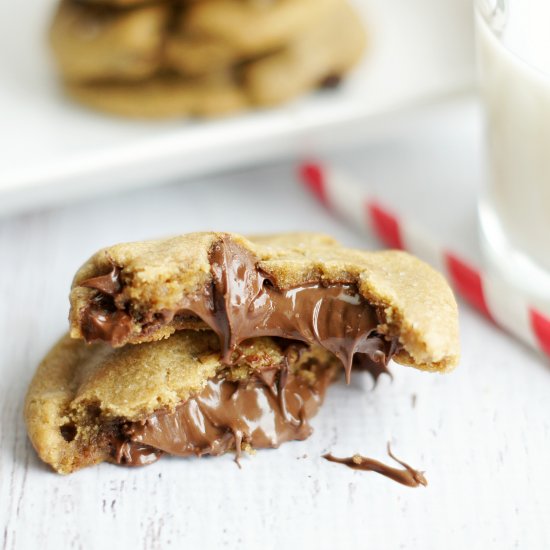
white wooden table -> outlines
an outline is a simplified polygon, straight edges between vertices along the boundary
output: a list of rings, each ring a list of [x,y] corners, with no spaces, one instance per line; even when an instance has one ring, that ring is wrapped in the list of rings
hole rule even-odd
[[[394,365],[394,381],[383,378],[373,392],[368,375],[354,375],[351,386],[334,385],[314,425],[315,431],[309,441],[293,443],[243,459],[240,471],[229,456],[213,459],[164,459],[144,469],[127,469],[105,464],[63,478],[42,465],[28,442],[22,418],[23,395],[37,362],[67,326],[68,290],[73,272],[96,248],[116,242],[204,229],[232,230],[245,233],[303,229],[329,232],[350,246],[369,247],[376,243],[354,233],[322,210],[295,182],[290,163],[89,201],[0,221],[0,546],[5,549],[136,548],[321,548],[380,548],[437,549],[510,548],[541,549],[550,547],[550,365],[461,305],[463,360],[459,368],[449,376],[429,375]],[[417,216],[469,254],[476,255],[474,197],[479,179],[479,132],[477,106],[469,103],[431,110],[388,131],[377,143],[333,157],[394,203],[396,209]],[[373,473],[356,472],[320,459],[325,450],[341,456],[356,452],[385,460],[385,443],[391,440],[395,454],[426,472],[428,488],[410,489]]]

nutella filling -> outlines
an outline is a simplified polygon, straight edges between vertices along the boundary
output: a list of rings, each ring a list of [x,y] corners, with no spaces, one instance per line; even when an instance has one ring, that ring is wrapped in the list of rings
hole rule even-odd
[[[86,308],[86,312],[82,316],[82,329],[85,339],[88,343],[100,340],[115,343],[125,338],[132,331],[132,318],[127,312],[117,307],[114,297],[120,294],[122,287],[120,280],[120,268],[115,265],[109,274],[92,278],[84,282],[82,286],[93,288],[100,292],[92,298]]]
[[[322,403],[327,388],[334,376],[334,370],[330,368],[317,368],[315,383],[308,382],[298,374],[292,374],[285,368],[271,368],[255,373],[250,379],[242,381],[230,381],[222,374],[208,381],[206,387],[196,395],[181,404],[173,411],[159,411],[149,416],[145,420],[122,425],[118,434],[111,435],[110,442],[113,449],[113,458],[117,463],[133,466],[145,465],[155,461],[164,453],[181,456],[198,455],[219,455],[234,449],[239,457],[243,443],[255,448],[275,448],[286,441],[307,439],[312,430],[307,421],[317,413]]]
[[[106,340],[115,345],[124,343],[135,322],[140,324],[141,335],[145,336],[172,322],[195,316],[205,322],[220,338],[223,362],[230,364],[233,351],[243,340],[263,336],[280,337],[320,345],[337,356],[344,365],[348,383],[356,353],[359,363],[373,363],[382,373],[398,345],[397,338],[389,341],[376,331],[380,320],[376,309],[366,302],[353,284],[337,283],[324,285],[316,283],[283,290],[276,288],[272,279],[257,267],[258,258],[226,236],[216,243],[209,254],[213,283],[193,296],[184,296],[177,310],[156,312],[137,312],[128,304],[123,302],[121,269],[114,265],[110,273],[82,281],[81,286],[95,289],[99,292],[81,312],[81,327],[86,341]]]
[[[374,459],[362,456],[358,454],[344,458],[338,458],[329,453],[322,456],[328,461],[345,465],[350,468],[363,471],[373,471],[389,478],[401,484],[411,487],[417,487],[420,485],[427,486],[427,480],[421,471],[416,470],[406,463],[396,458],[391,451],[388,443],[387,452],[390,457],[401,465],[404,469],[395,468],[387,465]]]

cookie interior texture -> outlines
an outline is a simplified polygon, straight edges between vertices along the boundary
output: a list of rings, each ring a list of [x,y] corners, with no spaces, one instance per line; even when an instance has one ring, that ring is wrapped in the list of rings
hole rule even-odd
[[[235,234],[209,232],[188,234],[169,239],[116,245],[99,251],[82,266],[75,276],[70,297],[71,336],[92,341],[107,341],[114,346],[162,339],[183,328],[213,329],[221,339],[224,354],[230,353],[233,346],[248,338],[265,335],[288,337],[324,347],[341,358],[349,372],[356,344],[367,345],[370,335],[381,335],[388,343],[396,342],[395,361],[430,371],[445,371],[455,367],[459,358],[458,315],[454,297],[444,278],[429,266],[405,252],[395,251],[371,252],[346,249],[328,237],[315,234],[288,234],[248,239]],[[281,303],[288,320],[284,333],[273,331],[273,314]],[[323,295],[327,298],[327,313],[319,316],[316,307],[323,308]],[[302,296],[305,305],[297,299]]]
[[[204,117],[222,116],[255,106],[277,105],[319,87],[329,80],[337,82],[355,66],[365,48],[365,31],[358,15],[346,0],[280,0],[265,2],[250,0],[206,0],[182,2],[109,2],[61,0],[51,27],[50,42],[68,94],[83,104],[112,114],[137,118]]]
[[[181,456],[223,453],[234,448],[239,454],[241,449],[275,447],[286,441],[306,438],[311,432],[308,422],[321,405],[327,387],[340,371],[337,359],[323,349],[265,338],[252,340],[238,347],[233,354],[231,367],[221,361],[218,337],[210,331],[180,331],[166,340],[115,349],[105,344],[88,345],[67,335],[58,342],[40,365],[29,388],[25,405],[25,416],[30,438],[40,457],[60,473],[67,473],[104,461],[129,465],[142,465],[155,461],[165,452]]]

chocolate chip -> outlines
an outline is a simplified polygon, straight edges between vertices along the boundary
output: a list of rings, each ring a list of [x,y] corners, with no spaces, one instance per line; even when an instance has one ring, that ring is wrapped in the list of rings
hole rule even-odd
[[[342,81],[342,77],[340,75],[332,74],[334,75],[329,75],[323,79],[320,83],[319,87],[323,89],[333,89],[338,88]]]
[[[60,432],[63,438],[68,442],[72,442],[75,438],[77,433],[77,429],[75,425],[72,423],[67,423],[60,427]]]

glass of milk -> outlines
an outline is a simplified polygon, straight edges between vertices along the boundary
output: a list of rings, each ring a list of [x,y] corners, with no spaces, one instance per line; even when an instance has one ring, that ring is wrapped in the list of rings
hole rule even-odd
[[[491,267],[536,298],[550,305],[550,0],[478,0],[476,7],[476,28],[481,90],[485,108],[486,118],[489,183],[480,204],[480,215],[483,246]]]

